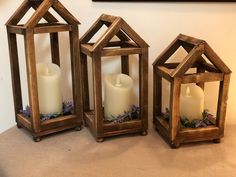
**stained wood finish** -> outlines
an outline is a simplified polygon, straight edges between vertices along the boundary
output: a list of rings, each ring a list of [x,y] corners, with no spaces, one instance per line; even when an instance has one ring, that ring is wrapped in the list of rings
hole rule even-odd
[[[228,96],[228,92],[230,80],[230,74],[225,74],[224,77],[223,81],[220,82],[219,94],[218,99],[217,118],[217,127],[218,125],[220,129],[220,133],[223,137],[224,132],[225,120],[227,104]]]
[[[40,1],[25,0],[22,4],[9,20],[6,24],[7,28],[9,47],[10,58],[12,78],[12,82],[14,101],[15,110],[17,126],[19,127],[23,127],[30,131],[35,141],[40,141],[42,136],[68,129],[75,128],[81,130],[83,113],[83,103],[80,97],[82,97],[81,78],[81,64],[79,60],[80,47],[79,46],[78,21],[70,14],[63,18],[72,23],[64,24],[57,22],[57,19],[47,10],[50,8],[56,3],[55,8],[62,16],[68,12],[60,2],[56,0],[44,0]],[[68,116],[64,116],[55,119],[42,122],[40,119],[37,84],[36,65],[35,50],[34,35],[40,33],[48,33],[50,37],[52,60],[53,63],[60,65],[60,59],[58,33],[62,31],[68,31],[70,38],[70,45],[72,72],[73,98],[73,102],[75,106],[75,114]],[[19,34],[24,36],[26,63],[28,87],[29,103],[31,110],[31,119],[25,117],[20,113],[22,109],[22,98],[18,58],[16,34]],[[35,13],[30,17],[26,24],[21,25],[17,24],[31,7],[35,9]],[[48,23],[38,24],[38,23],[44,17]]]
[[[173,148],[180,147],[178,146],[182,143],[211,140],[218,143],[224,134],[225,119],[229,85],[231,71],[223,62],[213,50],[205,41],[181,34],[160,54],[160,55],[153,64],[154,77],[153,88],[153,103],[154,107],[153,112],[153,122],[157,130],[170,145]],[[179,100],[181,84],[192,83],[198,84],[203,89],[206,82],[211,82],[216,81],[220,82],[216,120],[216,126],[209,126],[205,128],[190,128],[180,129]],[[168,124],[162,116],[161,109],[162,111],[162,102],[161,98],[162,92],[162,77],[170,82],[171,82],[170,105],[170,120]],[[165,63],[173,53],[177,50],[180,45],[189,53],[180,63]],[[196,68],[197,73],[191,74],[186,74],[186,71],[191,68]],[[203,53],[211,63],[207,63],[203,57]]]
[[[52,62],[58,65],[59,67],[60,65],[60,59],[59,44],[58,33],[50,33],[50,38],[51,48]]]
[[[180,97],[181,79],[179,78],[174,78],[174,79],[171,83],[170,103],[170,119],[169,121],[170,129],[169,129],[171,144],[179,143],[175,141],[180,127],[180,115],[179,111],[180,105]]]
[[[18,23],[23,17],[31,7],[30,4],[29,0],[24,0],[22,4],[19,7],[10,18],[6,23],[6,25],[17,25]]]
[[[11,72],[12,84],[13,94],[15,113],[15,118],[18,125],[17,115],[23,107],[22,106],[22,98],[21,85],[20,78],[19,65],[18,56],[17,43],[16,34],[12,34],[8,32],[8,39],[10,58]]]
[[[105,137],[130,133],[140,133],[143,135],[147,135],[148,123],[148,83],[148,45],[138,35],[122,18],[104,14],[102,14],[98,19],[80,39],[81,45],[81,60],[82,70],[83,86],[84,120],[86,125],[88,126],[98,142],[102,142]],[[129,55],[136,54],[139,56],[139,73],[140,85],[139,87],[140,119],[119,124],[110,124],[104,123],[104,119],[102,101],[102,84],[101,73],[102,57],[107,56],[120,56],[121,60],[121,72],[125,74],[129,74],[129,69],[133,66],[129,66]],[[89,91],[88,79],[87,56],[91,56],[92,60],[93,91],[94,93],[94,110],[90,110],[89,105]],[[94,43],[89,42],[91,39],[99,30],[104,25],[108,27],[104,34],[98,38],[98,40]],[[110,41],[114,36],[118,37],[120,41]]]

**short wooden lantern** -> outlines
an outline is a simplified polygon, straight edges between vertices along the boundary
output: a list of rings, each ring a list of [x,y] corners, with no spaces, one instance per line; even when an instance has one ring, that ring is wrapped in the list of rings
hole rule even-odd
[[[228,97],[228,91],[230,79],[230,70],[205,41],[201,40],[181,34],[160,54],[153,64],[154,84],[154,98],[153,102],[154,106],[153,115],[153,122],[157,130],[171,146],[171,147],[176,148],[182,143],[211,140],[218,143],[221,137],[222,138],[224,134],[224,129],[226,109],[226,104]],[[206,82],[211,82],[214,81],[218,81],[220,82],[218,98],[218,102],[216,116],[216,124],[210,126],[198,128],[181,128],[180,124],[180,93],[182,84],[195,83],[203,89]],[[170,93],[170,99],[169,122],[164,119],[162,111],[162,78],[163,78],[169,81],[171,86]],[[175,52],[181,45],[187,52],[189,54],[179,63],[172,63],[166,62]],[[191,68],[196,68],[196,73],[189,74],[185,73]],[[207,58],[211,63],[207,62],[206,59]],[[204,54],[206,58],[203,57]]]
[[[80,76],[80,72],[81,66],[79,60],[79,46],[78,27],[79,21],[74,17],[71,14],[58,0],[25,0],[9,20],[6,24],[7,28],[9,47],[11,67],[13,92],[14,96],[14,102],[17,126],[20,128],[23,127],[29,130],[32,134],[35,141],[40,141],[42,136],[68,129],[74,128],[81,129],[82,121],[82,102],[80,98],[82,95]],[[63,116],[57,118],[44,121],[40,119],[38,91],[37,85],[35,44],[34,35],[37,34],[47,33],[50,35],[51,49],[52,62],[60,66],[59,49],[59,45],[58,36],[59,32],[69,32],[70,42],[71,62],[72,74],[73,96],[74,111],[71,115]],[[19,67],[19,62],[17,48],[17,34],[24,36],[26,62],[28,85],[28,90],[30,111],[31,115],[28,119],[22,112],[23,107]],[[36,10],[35,11],[25,24],[19,24],[20,21],[31,7]],[[53,14],[48,11],[52,7],[67,23],[59,23]],[[38,23],[43,17],[47,21],[44,23]]]
[[[105,137],[130,133],[135,133],[139,132],[145,135],[147,134],[148,122],[148,46],[144,40],[121,18],[119,17],[103,14],[91,27],[83,36],[80,41],[81,43],[81,55],[83,82],[84,108],[84,116],[85,124],[88,125],[92,132],[96,138],[97,142],[102,142]],[[121,56],[121,70],[123,74],[129,75],[129,55],[133,54],[139,54],[139,103],[140,111],[138,119],[115,124],[105,122],[104,117],[102,99],[102,80],[101,71],[102,57],[109,56]],[[87,56],[91,56],[92,60],[93,91],[94,93],[94,110],[90,110],[89,95],[88,73]],[[96,34],[103,25],[108,27],[104,34],[94,43],[89,43],[90,39]],[[115,36],[119,37],[117,41],[109,41]],[[115,101],[113,106],[116,106]]]

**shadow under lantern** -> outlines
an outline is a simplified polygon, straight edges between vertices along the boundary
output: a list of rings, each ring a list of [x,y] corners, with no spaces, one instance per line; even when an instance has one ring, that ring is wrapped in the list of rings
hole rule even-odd
[[[153,122],[157,130],[171,146],[171,147],[176,148],[182,143],[201,141],[212,140],[215,142],[220,142],[220,138],[223,138],[224,132],[225,118],[229,84],[231,71],[205,41],[184,35],[180,34],[158,57],[153,64],[153,72],[154,82],[153,87],[154,91],[153,102],[154,107],[153,114]],[[218,102],[215,121],[215,125],[210,125],[205,127],[193,128],[185,128],[181,127],[180,108],[181,85],[192,83],[198,85],[204,92],[204,84],[208,82],[212,82],[218,80],[219,86]],[[170,96],[169,121],[165,120],[162,107],[162,94],[163,96],[162,88],[163,78],[170,82]],[[175,53],[175,51],[181,46],[187,51],[188,55],[179,63],[170,63],[166,61]],[[195,69],[197,73],[186,73],[190,69]],[[185,105],[187,109],[189,105]],[[208,63],[206,59],[210,61]]]
[[[148,49],[148,45],[122,18],[110,15],[102,14],[98,19],[82,37],[80,40],[81,44],[81,57],[83,81],[84,119],[85,123],[91,130],[98,142],[102,142],[105,137],[130,133],[135,133],[139,132],[145,135],[147,134],[148,122]],[[139,104],[140,112],[137,119],[119,123],[107,123],[104,117],[102,99],[102,75],[101,71],[102,65],[102,57],[109,56],[121,56],[121,72],[124,74],[129,75],[130,66],[129,63],[129,55],[132,55],[136,53],[139,57]],[[92,61],[93,92],[94,110],[90,110],[89,95],[88,72],[87,60],[87,56],[91,57]],[[95,43],[90,43],[91,38],[104,26],[108,28],[107,29],[102,36],[101,35]],[[118,41],[110,41],[114,36],[118,37]],[[115,101],[113,106],[116,106]]]
[[[40,141],[42,136],[68,129],[74,128],[81,129],[82,123],[82,102],[80,98],[82,95],[80,76],[80,72],[81,68],[79,60],[79,44],[78,29],[79,21],[57,0],[25,0],[8,21],[6,24],[7,28],[9,46],[10,60],[11,64],[12,82],[17,126],[20,128],[23,127],[29,130],[32,134],[35,141]],[[72,78],[74,112],[70,115],[62,116],[53,119],[42,121],[40,118],[39,105],[38,90],[37,86],[36,61],[35,46],[34,35],[37,34],[48,33],[50,37],[52,62],[60,66],[60,56],[58,36],[59,32],[69,32]],[[30,117],[25,117],[21,112],[23,108],[19,66],[17,43],[17,35],[24,35],[25,52],[27,75],[30,112]],[[35,11],[24,24],[18,24],[24,16],[32,7]],[[66,23],[60,23],[54,15],[48,11],[51,8],[55,10]],[[47,21],[44,24],[39,22],[42,18]]]

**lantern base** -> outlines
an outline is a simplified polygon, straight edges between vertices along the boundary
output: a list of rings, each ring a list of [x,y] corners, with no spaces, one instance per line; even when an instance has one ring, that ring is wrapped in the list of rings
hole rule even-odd
[[[77,131],[81,131],[82,129],[82,125],[75,127],[76,132]]]
[[[146,136],[148,134],[147,130],[145,130],[141,132],[142,137],[143,136]]]
[[[96,138],[96,140],[99,144],[100,143],[104,142],[104,138]]]
[[[213,139],[213,142],[217,144],[220,143],[221,143],[221,139]]]
[[[207,141],[212,141],[215,143],[220,143],[220,140],[223,136],[222,132],[219,127],[215,126],[210,126],[202,128],[180,128],[176,130],[178,132],[174,132],[174,131],[170,129],[169,122],[165,121],[162,116],[157,116],[152,120],[154,120],[153,123],[157,131],[170,146],[172,148],[178,148],[181,144],[186,143],[194,142]],[[171,130],[173,134],[176,134],[176,137],[171,137]]]
[[[36,142],[40,142],[41,141],[41,137],[35,137],[32,139]]]
[[[38,130],[36,132],[30,120],[31,119],[26,117],[22,114],[17,114],[17,127],[20,128],[22,127],[26,129],[31,133],[32,133],[34,141],[37,142],[39,142],[43,136],[49,135],[52,134],[66,130],[73,129],[80,131],[82,128],[83,123],[81,119],[79,119],[77,115],[72,115],[64,116],[53,119],[42,121],[40,121],[40,125]]]
[[[104,140],[104,138],[109,137],[120,135],[135,133],[139,133],[144,136],[147,135],[147,129],[144,129],[143,126],[143,120],[141,119],[137,119],[123,122],[119,123],[112,123],[114,122],[109,123],[105,121],[102,122],[102,126],[100,127],[102,130],[100,134],[96,127],[97,126],[94,126],[96,118],[93,110],[88,112],[85,112],[84,117],[85,124],[91,131],[95,137],[96,141],[99,142],[103,142]]]

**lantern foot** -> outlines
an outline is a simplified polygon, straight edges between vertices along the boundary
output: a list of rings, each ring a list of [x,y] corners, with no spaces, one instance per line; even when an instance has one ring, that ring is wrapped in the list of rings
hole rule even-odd
[[[41,137],[33,137],[33,140],[36,142],[40,142],[41,141]]]
[[[180,143],[171,143],[170,145],[172,149],[176,149],[180,147]]]
[[[221,139],[213,139],[213,142],[216,143],[220,143],[221,141]]]
[[[146,136],[148,134],[147,130],[143,130],[141,133],[142,136]]]
[[[76,131],[81,131],[82,130],[82,126],[78,126],[76,127],[75,128]]]
[[[21,124],[17,123],[17,128],[20,128],[18,129],[23,128]]]
[[[99,144],[100,143],[104,142],[104,138],[101,138],[97,137],[96,140]]]
[[[87,127],[88,125],[85,120],[84,122],[84,126]]]

